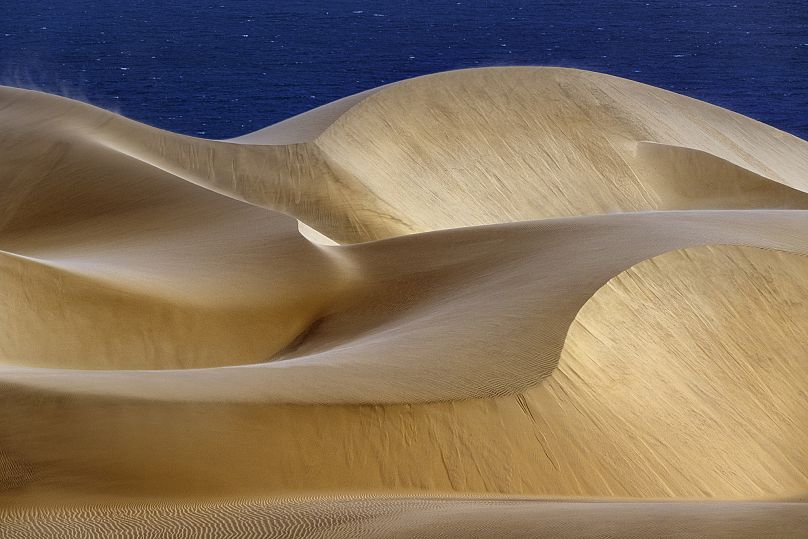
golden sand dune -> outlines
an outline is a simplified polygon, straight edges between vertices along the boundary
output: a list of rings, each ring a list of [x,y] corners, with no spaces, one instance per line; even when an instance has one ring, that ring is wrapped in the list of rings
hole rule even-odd
[[[76,535],[368,536],[675,536],[804,536],[808,531],[808,361],[808,175],[808,143],[732,112],[649,86],[600,74],[556,68],[488,68],[421,77],[368,91],[228,142],[204,140],[164,132],[69,99],[7,87],[0,92],[0,389],[0,527],[10,538]]]

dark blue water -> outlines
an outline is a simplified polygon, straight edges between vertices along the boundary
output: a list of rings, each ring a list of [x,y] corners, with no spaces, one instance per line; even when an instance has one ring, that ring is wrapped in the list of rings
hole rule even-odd
[[[0,80],[6,84],[37,88],[83,99],[146,123],[174,131],[219,139],[254,130],[346,95],[398,79],[454,68],[489,65],[532,64],[567,66],[597,70],[652,84],[724,106],[808,139],[808,0],[740,1],[490,1],[395,1],[191,0],[0,0]]]

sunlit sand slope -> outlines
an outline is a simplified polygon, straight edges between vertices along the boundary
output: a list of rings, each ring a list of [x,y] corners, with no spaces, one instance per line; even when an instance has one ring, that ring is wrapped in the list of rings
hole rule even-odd
[[[419,78],[383,88],[350,109],[315,140],[338,175],[360,183],[389,205],[388,214],[376,218],[408,232],[508,221],[626,211],[712,208],[805,208],[806,171],[806,142],[728,111],[669,92],[611,76],[568,69],[500,68],[452,72]],[[675,152],[677,165],[671,166],[669,152]],[[654,147],[660,144],[671,149],[667,152]]]
[[[208,141],[164,132],[84,104],[36,92],[0,88],[0,494],[0,522],[11,537],[108,534],[143,536],[168,530],[174,535],[433,537],[446,533],[483,537],[648,535],[799,536],[807,534],[808,495],[808,361],[808,143],[737,114],[675,94],[602,74],[555,68],[494,68],[444,73],[396,83],[351,97],[231,141]],[[565,497],[565,501],[519,500],[516,496]]]

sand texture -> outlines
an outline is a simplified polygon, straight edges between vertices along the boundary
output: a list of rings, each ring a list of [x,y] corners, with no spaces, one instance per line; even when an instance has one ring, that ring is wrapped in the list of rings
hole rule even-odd
[[[462,70],[416,78],[364,92],[236,139],[214,142],[165,132],[76,101],[32,91],[0,88],[0,537],[807,537],[808,526],[808,142],[721,108],[631,81],[579,70],[527,67]]]

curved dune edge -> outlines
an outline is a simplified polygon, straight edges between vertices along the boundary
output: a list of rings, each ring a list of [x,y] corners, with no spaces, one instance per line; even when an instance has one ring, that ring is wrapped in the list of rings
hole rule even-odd
[[[601,287],[578,314],[561,353],[561,364],[542,384],[507,397],[426,404],[297,406],[229,402],[168,402],[83,396],[77,392],[52,393],[18,386],[4,388],[1,420],[13,429],[1,439],[0,466],[13,501],[15,489],[35,499],[97,495],[101,485],[105,496],[243,496],[301,491],[449,491],[554,496],[757,499],[798,498],[808,492],[808,476],[802,471],[808,458],[808,408],[801,397],[807,366],[803,360],[804,326],[806,257],[747,247],[693,247],[640,262]],[[51,462],[52,445],[41,446],[39,426],[48,425],[48,441],[61,447],[59,463]],[[728,338],[725,329],[735,327],[747,335]]]
[[[805,529],[805,505],[761,500],[803,499],[808,489],[808,411],[804,404],[804,304],[808,246],[808,143],[732,112],[647,86],[601,74],[554,68],[498,68],[452,72],[414,79],[369,91],[231,141],[209,141],[163,132],[86,105],[36,92],[0,88],[0,294],[0,482],[0,503],[21,508],[7,513],[19,534],[87,531],[97,510],[104,526],[126,526],[132,512],[162,518],[160,526],[194,526],[199,513],[224,525],[241,513],[256,526],[275,521],[286,535],[300,514],[302,530],[353,534],[428,533],[487,525],[492,533],[592,531],[604,526],[662,535],[667,524],[795,533]],[[344,502],[260,501],[301,492],[434,493],[610,498],[610,503],[523,502],[371,498]],[[102,500],[101,509],[58,510],[68,500]],[[621,498],[705,500],[685,504],[614,501]],[[239,500],[191,507],[179,499]],[[134,501],[145,498],[175,500],[156,507]]]
[[[135,160],[140,168],[174,177],[165,184],[186,181],[227,196],[291,215],[337,243],[353,243],[431,230],[545,218],[630,211],[712,208],[805,208],[807,142],[724,109],[645,85],[601,74],[561,68],[487,68],[455,71],[407,80],[356,95],[237,140],[288,140],[288,144],[247,144],[197,139],[161,131],[84,104],[35,92],[5,88],[0,93],[4,104],[0,117],[15,136],[5,148],[15,152],[3,160],[14,177],[16,166],[29,167],[45,152],[55,160],[38,164],[47,178],[58,170],[60,185],[89,181],[77,175],[87,163],[86,151],[94,152],[93,161]],[[650,142],[696,150],[695,161],[708,154],[795,191],[774,187],[773,197],[716,197],[738,188],[720,177],[685,199],[673,195],[665,180],[695,185],[685,174],[661,181],[646,174],[649,163],[635,152],[637,143]],[[122,181],[133,174],[118,171]],[[27,168],[21,174],[38,174]]]
[[[213,536],[224,533],[229,537],[252,538],[326,537],[339,538],[426,538],[452,536],[517,538],[548,535],[573,538],[626,536],[647,537],[685,537],[702,536],[734,538],[800,538],[808,525],[808,517],[802,504],[762,502],[630,502],[548,501],[521,499],[496,499],[408,497],[359,498],[343,497],[278,500],[241,500],[173,505],[150,504],[118,506],[95,505],[78,508],[61,508],[35,515],[12,510],[2,514],[9,539],[29,537],[39,538],[104,534],[143,536],[154,533],[182,536]]]
[[[0,370],[1,381],[72,393],[146,399],[200,401],[242,401],[307,404],[416,402],[495,397],[524,390],[548,376],[557,364],[566,333],[580,307],[609,279],[638,262],[674,249],[721,242],[808,254],[808,238],[802,233],[808,223],[808,212],[752,210],[618,214],[444,231],[336,249],[342,263],[360,270],[362,281],[328,307],[318,308],[323,313],[309,329],[287,334],[294,344],[281,350],[272,362],[217,369],[142,371],[31,369],[9,366]],[[430,355],[423,356],[417,343],[430,341]],[[571,269],[565,261],[574,259],[578,264]]]

